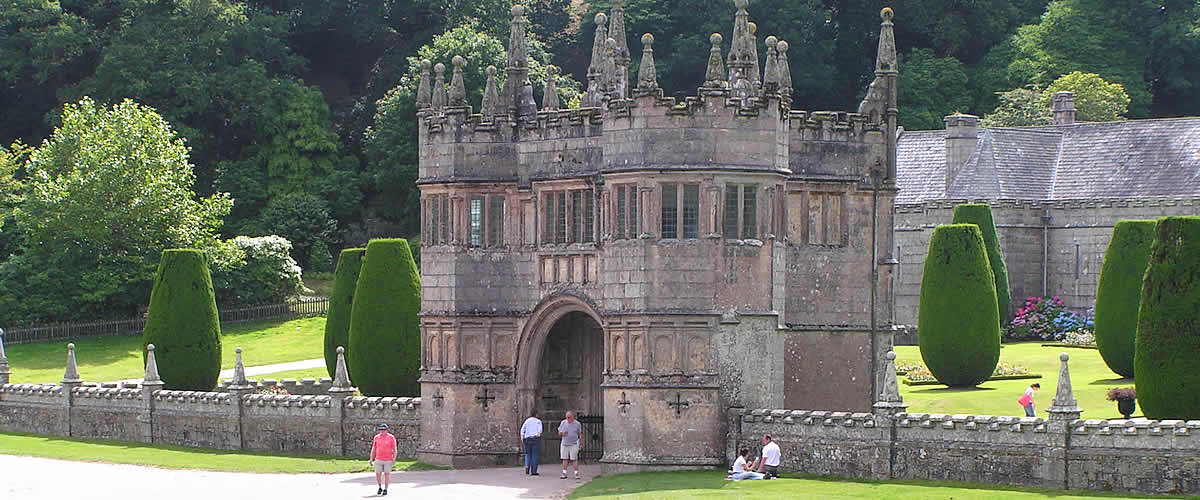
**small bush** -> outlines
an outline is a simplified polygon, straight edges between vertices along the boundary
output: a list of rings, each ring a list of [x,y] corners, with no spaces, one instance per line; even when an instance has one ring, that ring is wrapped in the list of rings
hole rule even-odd
[[[1136,400],[1136,391],[1135,387],[1127,387],[1125,388],[1113,388],[1108,391],[1106,397],[1107,401],[1132,400]]]
[[[1091,331],[1094,325],[1089,313],[1079,314],[1067,310],[1061,299],[1057,297],[1044,298],[1034,297],[1028,297],[1024,305],[1017,311],[1009,325],[1005,330],[1005,337],[1010,340],[1046,340],[1061,341],[1069,332],[1077,330]]]
[[[981,232],[975,224],[954,224],[935,227],[925,264],[920,292],[918,323],[920,353],[926,365],[941,383],[951,386],[974,386],[988,378],[997,364],[1000,348],[999,315],[996,303],[996,290]]]
[[[1081,329],[1068,332],[1062,340],[1063,344],[1085,346],[1091,346],[1096,345],[1096,337],[1094,333],[1087,330]]]
[[[1096,341],[1103,359],[1112,371],[1124,377],[1134,377],[1134,356],[1138,311],[1141,300],[1143,281],[1154,236],[1155,221],[1123,220],[1115,225],[1110,243],[1106,251],[1099,279],[1096,303]]]
[[[1143,284],[1135,344],[1135,384],[1137,388],[1137,402],[1148,419],[1197,419],[1200,415],[1200,361],[1200,321],[1196,320],[1200,307],[1200,217],[1165,217],[1158,220]]]
[[[344,356],[349,360],[349,330],[355,291],[360,272],[364,248],[344,249],[340,254],[330,295],[326,318],[324,337],[324,355],[329,376],[334,379],[336,372],[337,347],[341,346],[345,348]]]
[[[279,236],[248,237],[239,236],[224,242],[223,250],[209,251],[213,267],[213,280],[218,302],[224,307],[237,307],[281,303],[299,294],[303,289],[300,268],[289,254],[291,246],[287,239]]]
[[[215,387],[220,371],[221,357],[220,324],[211,280],[207,265],[207,258],[202,250],[174,249],[163,252],[151,295],[149,308],[143,334],[143,345],[154,344],[159,373],[166,389],[177,390],[210,391]]]
[[[363,260],[354,296],[349,331],[348,366],[350,378],[362,392],[370,396],[419,396],[420,336],[418,314],[420,310],[421,283],[408,243],[403,239],[377,239],[369,242]]]

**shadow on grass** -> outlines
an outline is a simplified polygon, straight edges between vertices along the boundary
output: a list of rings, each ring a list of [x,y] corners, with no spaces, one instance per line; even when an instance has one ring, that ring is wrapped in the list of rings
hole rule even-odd
[[[368,470],[367,461],[359,458],[308,454],[286,454],[252,451],[215,449],[162,444],[152,444],[104,439],[72,438],[24,433],[0,432],[0,453],[6,454],[91,462],[141,465],[167,469],[187,469],[232,472],[284,473],[360,472]],[[399,460],[394,470],[439,470],[445,468],[410,460]],[[284,465],[277,461],[295,462],[296,468],[274,467],[260,462],[244,462],[249,458],[270,458],[274,464]],[[325,467],[323,471],[315,467],[304,467],[302,462],[326,465],[339,464],[343,467]],[[176,458],[187,458],[185,466],[172,465]],[[14,436],[18,441],[4,439]]]
[[[1117,377],[1119,378],[1105,379],[1101,379],[1095,380],[1089,383],[1089,385],[1112,385],[1133,384],[1135,379],[1129,378],[1125,378]]]
[[[910,391],[913,393],[924,393],[945,394],[994,391],[998,388],[990,387],[956,387],[934,386],[924,386],[927,388],[915,388]],[[915,387],[922,387],[920,386],[912,386]]]

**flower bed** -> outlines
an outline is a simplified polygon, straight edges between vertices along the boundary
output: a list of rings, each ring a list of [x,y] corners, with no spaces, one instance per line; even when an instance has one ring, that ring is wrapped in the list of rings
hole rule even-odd
[[[1069,334],[1074,333],[1078,336],[1085,334],[1092,335],[1090,343],[1094,344],[1094,325],[1090,310],[1080,314],[1067,310],[1062,300],[1057,297],[1044,298],[1034,297],[1027,297],[1024,306],[1018,310],[1008,327],[1004,331],[1005,339],[1010,341],[1035,340],[1066,341]]]
[[[1041,374],[1031,373],[1028,367],[1013,364],[1006,362],[1001,362],[996,367],[988,381],[1043,378]],[[907,385],[941,385],[927,368],[917,363],[917,367],[908,371],[903,383]]]

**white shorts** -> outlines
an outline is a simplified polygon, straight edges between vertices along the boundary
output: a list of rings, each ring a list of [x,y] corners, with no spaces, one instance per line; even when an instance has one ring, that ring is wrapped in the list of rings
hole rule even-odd
[[[578,461],[579,444],[577,443],[572,445],[560,444],[560,459],[565,460]]]
[[[390,473],[394,465],[394,461],[374,460],[374,469],[376,473]]]

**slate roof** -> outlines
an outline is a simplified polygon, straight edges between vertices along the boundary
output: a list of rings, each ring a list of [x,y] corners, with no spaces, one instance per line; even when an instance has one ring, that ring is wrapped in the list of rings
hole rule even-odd
[[[976,150],[947,188],[945,184],[945,131],[905,131],[899,139],[897,150],[898,204],[947,199],[988,199],[1049,200],[1200,196],[1200,117],[1191,117],[1028,127],[979,129]]]

